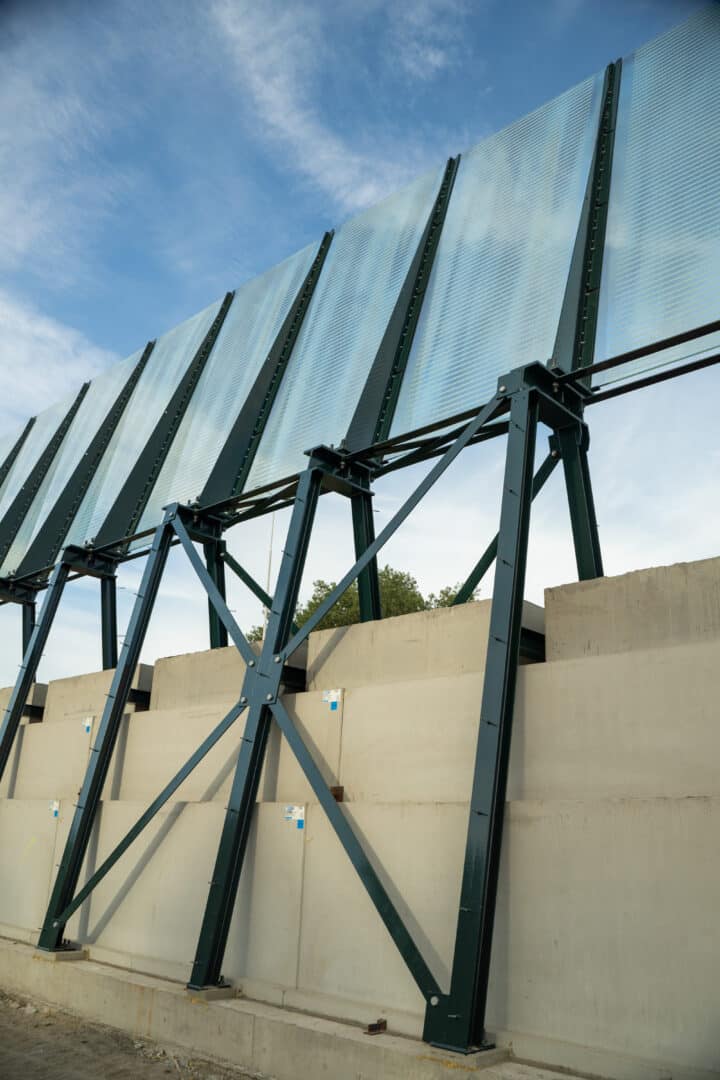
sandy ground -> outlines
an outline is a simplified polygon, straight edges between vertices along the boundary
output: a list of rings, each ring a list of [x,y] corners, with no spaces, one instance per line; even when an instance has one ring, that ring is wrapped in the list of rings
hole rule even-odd
[[[171,1077],[187,1080],[265,1080],[256,1074],[250,1074],[228,1066],[193,1057],[187,1050],[161,1046],[145,1040],[135,1039],[105,1026],[89,1023],[49,1006],[20,997],[8,995],[0,991],[0,1080],[133,1080],[166,1080]]]

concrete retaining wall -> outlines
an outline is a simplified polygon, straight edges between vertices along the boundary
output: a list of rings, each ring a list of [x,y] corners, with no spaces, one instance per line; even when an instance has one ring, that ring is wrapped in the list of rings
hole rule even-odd
[[[712,599],[720,563],[716,560],[553,590],[548,595],[546,627],[550,661],[520,670],[488,1019],[503,1041],[528,1058],[600,1075],[634,1078],[720,1076],[720,996],[717,992],[720,892],[720,740],[716,704],[720,687],[720,609]],[[490,605],[483,603],[313,635],[309,641],[309,692],[287,697],[288,706],[310,742],[328,781],[344,787],[345,805],[443,988],[449,983]],[[289,751],[274,731],[259,792],[260,803],[231,931],[224,973],[254,999],[363,1023],[385,1015],[393,1030],[416,1037],[421,1032],[423,1001]],[[69,931],[90,946],[91,959],[185,982],[188,978],[241,732],[233,727],[75,917]],[[50,684],[45,722],[24,727],[12,786],[0,802],[0,934],[32,942],[39,927],[93,736],[77,719],[97,704],[98,675],[76,679],[72,695]],[[150,711],[126,715],[85,873],[96,867],[238,695],[243,668],[233,649],[160,660],[155,667]],[[526,624],[537,629],[543,614],[528,606]],[[327,689],[341,690],[335,710],[323,696]]]

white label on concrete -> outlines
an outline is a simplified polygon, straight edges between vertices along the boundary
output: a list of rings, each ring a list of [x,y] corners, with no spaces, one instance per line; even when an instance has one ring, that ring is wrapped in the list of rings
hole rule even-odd
[[[49,803],[49,807],[52,815],[55,819],[59,817],[60,802],[58,800],[54,800]]]
[[[322,691],[322,702],[328,704],[331,711],[339,711],[343,698],[343,694],[344,692],[342,688],[341,688]]]
[[[305,815],[305,807],[302,805],[286,805],[284,809],[284,817],[286,821],[295,822],[296,828],[301,830],[304,829]]]

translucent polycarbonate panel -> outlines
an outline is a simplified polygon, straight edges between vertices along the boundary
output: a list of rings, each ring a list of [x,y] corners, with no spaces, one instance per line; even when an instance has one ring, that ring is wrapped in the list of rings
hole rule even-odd
[[[24,443],[8,475],[0,493],[0,520],[1,520],[30,474],[72,405],[74,398],[71,397],[51,407],[39,414]]]
[[[462,156],[396,410],[391,434],[402,433],[485,403],[495,392],[498,378],[512,368],[535,361],[547,362],[552,353],[596,137],[603,78],[598,74],[487,139]]]
[[[0,576],[16,570],[54,505],[92,441],[140,357],[140,352],[115,365],[93,380],[29,509],[0,569]]]
[[[266,484],[302,469],[307,460],[303,452],[319,444],[338,444],[345,436],[369,372],[423,232],[442,178],[442,169],[422,177],[407,188],[346,223],[336,233],[272,412],[247,484],[248,489]]]
[[[123,485],[203,340],[219,309],[220,302],[216,302],[159,338],[140,377],[69,532],[67,543],[83,544],[95,536],[118,496]]]
[[[712,4],[676,28],[644,46],[623,63],[602,286],[596,360],[602,360],[720,319],[720,4]],[[706,338],[598,375],[597,382],[605,382],[698,352],[714,343]],[[715,348],[720,344],[720,335],[714,335]]]
[[[297,295],[317,253],[317,245],[312,244],[264,274],[246,283],[237,290],[221,330],[151,496],[141,521],[141,530],[159,524],[163,506],[173,502],[187,502],[197,498],[204,486],[254,382]]]

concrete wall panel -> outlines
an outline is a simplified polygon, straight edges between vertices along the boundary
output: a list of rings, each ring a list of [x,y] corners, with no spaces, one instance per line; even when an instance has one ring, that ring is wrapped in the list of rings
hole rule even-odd
[[[68,925],[68,936],[89,946],[91,957],[135,970],[187,982],[189,978],[224,819],[224,806],[218,803],[176,803],[161,811],[94,891]],[[285,804],[263,804],[258,810],[249,841],[249,857],[242,874],[235,912],[231,926],[223,974],[239,985],[246,977],[266,984],[295,986],[296,977],[302,881],[304,831],[287,819]],[[104,802],[80,879],[81,885],[97,869],[143,813],[145,802]],[[63,806],[54,859],[59,863],[72,816],[72,806]]]
[[[717,702],[720,697],[720,640],[522,667],[518,683],[508,793],[510,799],[595,799],[623,797],[720,795],[720,774],[717,767],[720,749]]]
[[[84,778],[89,754],[98,720],[94,719],[88,725],[77,719],[34,724],[22,727],[18,735],[21,745],[17,766],[9,790],[10,796],[15,799],[38,799],[75,800]]]
[[[319,806],[308,807],[308,828],[300,944],[299,989],[367,1003],[369,1013],[383,1014],[383,1007],[421,1014],[423,1006],[422,997],[358,877]],[[468,808],[456,805],[382,805],[354,804],[344,808],[363,837],[388,890],[402,912],[429,965],[442,985],[447,984],[455,931]]]
[[[720,925],[716,916],[720,903],[720,800],[704,798],[511,803],[506,826],[502,876],[495,934],[488,1019],[492,1029],[499,1028],[691,1067],[720,1070],[720,998],[717,991],[717,965],[720,954]]]
[[[152,710],[166,710],[196,706],[216,707],[222,711],[238,701],[245,673],[245,666],[235,646],[159,659],[155,665],[150,706]]]
[[[491,601],[482,601],[451,608],[444,608],[361,624],[352,627],[317,632],[310,637],[308,648],[308,689],[323,690],[339,687],[349,688],[392,682],[402,682],[425,677],[455,676],[484,670]],[[535,605],[527,603],[524,609],[524,624],[531,629],[543,630],[543,610]]]
[[[707,560],[646,569],[610,578],[602,578],[546,590],[545,595],[547,660],[552,660],[629,651],[720,638],[720,559]]]
[[[345,693],[340,780],[349,801],[389,803],[451,803],[469,800],[478,729],[483,679],[481,673],[461,676],[426,679],[350,689]]]
[[[34,941],[44,918],[54,866],[55,841],[58,824],[55,807],[47,800],[14,800],[0,800],[0,933]]]
[[[101,717],[114,673],[113,669],[84,675],[55,680],[49,682],[43,722],[45,723],[59,720],[76,719],[80,720],[86,716]],[[141,664],[137,667],[132,684],[132,688],[146,693],[150,691],[154,669],[150,665]],[[135,711],[135,707],[131,701],[126,708],[127,713]]]

